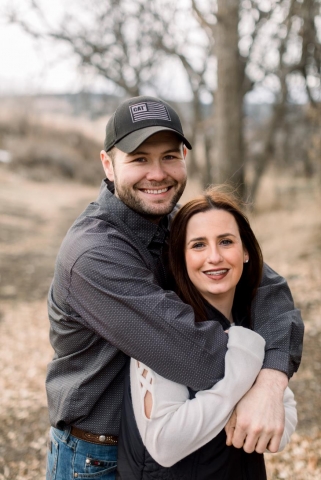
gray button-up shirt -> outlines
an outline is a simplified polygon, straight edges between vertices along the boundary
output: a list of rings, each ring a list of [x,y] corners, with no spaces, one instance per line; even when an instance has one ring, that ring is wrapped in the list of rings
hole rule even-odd
[[[166,217],[159,225],[151,223],[122,203],[103,183],[98,200],[89,205],[68,231],[58,254],[54,277],[48,296],[51,343],[55,351],[55,356],[49,365],[46,383],[51,424],[59,428],[69,424],[94,433],[118,434],[123,390],[123,381],[128,358],[133,357],[148,365],[160,375],[198,391],[210,387],[224,376],[224,359],[228,339],[213,309],[213,321],[195,323],[192,308],[181,301],[168,287],[168,279],[162,251],[168,233]],[[299,311],[295,309],[290,292],[284,279],[265,266],[263,279],[254,301],[252,317],[254,328],[267,341],[264,367],[277,369],[291,375],[297,370],[301,357],[303,326]]]

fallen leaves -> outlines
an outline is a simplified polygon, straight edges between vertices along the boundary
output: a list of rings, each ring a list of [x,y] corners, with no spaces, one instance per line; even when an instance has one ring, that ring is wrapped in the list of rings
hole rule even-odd
[[[5,247],[0,256],[2,272],[0,319],[0,363],[1,367],[0,386],[0,480],[43,480],[45,476],[46,443],[49,424],[44,383],[47,363],[53,358],[48,338],[49,326],[47,315],[45,293],[48,288],[53,267],[55,254],[64,232],[81,208],[80,204],[95,198],[97,190],[73,184],[60,186],[36,184],[25,179],[17,190],[16,185],[17,179],[6,173],[3,177],[0,170],[1,189],[0,194],[1,205],[0,214],[0,244]],[[306,326],[306,333],[303,360],[299,371],[291,382],[298,403],[299,417],[299,426],[290,443],[284,451],[278,454],[265,454],[269,480],[306,480],[321,479],[321,384],[320,380],[321,364],[321,307],[320,290],[321,270],[320,266],[321,236],[315,233],[320,224],[319,203],[307,199],[297,204],[297,208],[290,213],[283,210],[259,213],[255,218],[256,229],[260,234],[267,261],[282,274],[287,276],[295,298],[303,310]]]
[[[265,454],[268,476],[269,480],[285,479],[290,480],[309,480],[321,478],[321,432],[317,431],[310,436],[303,435],[298,432],[294,433],[289,444],[284,451],[277,454]]]

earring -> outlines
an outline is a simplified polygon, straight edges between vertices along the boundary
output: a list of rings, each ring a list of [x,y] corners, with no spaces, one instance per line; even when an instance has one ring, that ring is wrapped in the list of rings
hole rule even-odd
[[[243,262],[246,263],[250,262],[249,261],[249,259],[247,259]]]

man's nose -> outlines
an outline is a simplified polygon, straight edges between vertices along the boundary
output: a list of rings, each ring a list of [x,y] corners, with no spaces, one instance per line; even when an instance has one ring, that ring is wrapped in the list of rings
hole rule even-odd
[[[158,161],[156,163],[156,161],[151,164],[149,169],[146,175],[146,178],[151,181],[153,180],[158,182],[163,180],[167,177],[167,173],[162,163]]]

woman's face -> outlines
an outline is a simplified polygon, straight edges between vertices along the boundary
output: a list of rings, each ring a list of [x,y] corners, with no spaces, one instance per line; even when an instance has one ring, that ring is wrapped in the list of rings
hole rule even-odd
[[[211,303],[219,296],[220,301],[226,300],[233,301],[236,286],[241,277],[243,269],[243,264],[248,258],[248,253],[243,247],[238,227],[234,216],[225,210],[210,210],[208,211],[196,214],[190,219],[187,225],[185,248],[185,258],[187,271],[191,281],[204,298]]]

